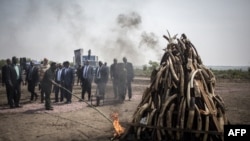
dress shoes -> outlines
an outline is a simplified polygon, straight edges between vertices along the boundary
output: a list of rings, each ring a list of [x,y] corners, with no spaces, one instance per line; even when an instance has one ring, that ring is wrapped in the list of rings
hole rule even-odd
[[[14,107],[18,108],[22,108],[22,106],[21,105],[17,105]]]
[[[71,104],[71,101],[66,101],[65,104]]]
[[[38,99],[38,95],[35,95],[35,101]]]
[[[47,110],[53,110],[53,107],[49,107],[47,108],[45,109]]]
[[[14,109],[15,107],[14,106],[10,106],[10,109]]]

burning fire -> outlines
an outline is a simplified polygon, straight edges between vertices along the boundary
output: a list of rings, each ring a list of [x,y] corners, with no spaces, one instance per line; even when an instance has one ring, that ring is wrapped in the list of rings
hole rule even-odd
[[[113,126],[115,130],[114,137],[116,137],[116,138],[121,136],[121,134],[123,134],[125,129],[121,126],[119,122],[118,114],[119,113],[115,112],[111,114],[111,118],[113,119]]]

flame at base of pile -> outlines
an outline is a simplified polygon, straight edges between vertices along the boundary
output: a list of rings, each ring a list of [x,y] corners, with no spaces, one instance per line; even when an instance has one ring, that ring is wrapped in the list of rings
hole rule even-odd
[[[164,50],[165,52],[161,59],[160,66],[157,70],[153,71],[151,85],[144,91],[141,102],[139,104],[133,116],[131,126],[128,127],[120,139],[120,141],[153,141],[177,141],[179,140],[184,141],[201,141],[199,140],[208,141],[224,141],[223,134],[224,131],[223,126],[229,123],[226,116],[224,101],[220,96],[215,94],[215,89],[214,89],[216,80],[214,75],[211,70],[210,70],[203,65],[200,57],[195,47],[183,33],[178,40],[177,35],[171,37],[168,32],[168,37],[164,35],[163,37],[169,42],[167,46]]]
[[[111,118],[113,119],[113,126],[115,130],[115,132],[113,136],[114,137],[110,139],[113,140],[117,139],[124,133],[125,129],[125,128],[120,125],[118,116],[119,114],[115,112],[111,114]]]

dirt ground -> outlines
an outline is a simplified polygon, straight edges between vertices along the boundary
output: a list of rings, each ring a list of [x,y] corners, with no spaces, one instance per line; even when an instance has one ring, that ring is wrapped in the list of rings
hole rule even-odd
[[[109,82],[107,86],[106,96],[108,100],[104,102],[104,105],[96,108],[94,108],[88,105],[92,103],[79,102],[78,98],[74,96],[71,104],[57,103],[53,103],[54,111],[45,111],[44,104],[40,103],[40,96],[36,102],[30,102],[30,93],[27,92],[27,86],[22,86],[22,93],[21,100],[22,108],[8,109],[5,87],[0,86],[0,141],[46,141],[50,140],[57,141],[109,141],[113,135],[114,131],[110,114],[113,112],[118,112],[120,121],[123,126],[126,127],[130,121],[141,99],[144,90],[150,83],[149,78],[137,77],[132,84],[133,92],[133,97],[131,101],[126,100],[121,104],[114,103],[112,100],[113,97],[112,86]],[[215,89],[215,93],[223,98],[227,109],[227,116],[231,124],[250,124],[250,113],[249,109],[250,105],[250,82],[239,80],[217,80]],[[74,95],[80,97],[81,89],[80,85],[75,85],[73,91]],[[54,102],[54,93],[51,94],[52,100]],[[93,94],[95,91],[95,84],[93,84]],[[37,88],[37,93],[40,93]]]

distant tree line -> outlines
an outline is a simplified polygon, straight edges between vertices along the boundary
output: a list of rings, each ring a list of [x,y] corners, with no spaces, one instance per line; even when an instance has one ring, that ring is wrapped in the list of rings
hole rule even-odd
[[[217,70],[211,69],[214,74],[216,78],[221,79],[243,79],[250,80],[250,68],[249,66],[247,71],[244,71],[240,69],[236,69],[222,70]],[[143,76],[150,77],[151,74],[153,70],[158,68],[159,67],[159,63],[154,61],[149,61],[149,63],[142,66],[142,69],[137,68],[136,70],[135,68],[135,75],[139,76]]]

